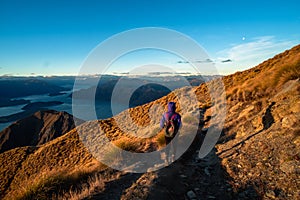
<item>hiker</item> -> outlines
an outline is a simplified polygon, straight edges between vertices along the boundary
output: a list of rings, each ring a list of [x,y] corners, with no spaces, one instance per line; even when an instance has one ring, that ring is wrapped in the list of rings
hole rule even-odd
[[[173,161],[174,161],[176,150],[177,141],[174,141],[170,144],[172,145],[168,145],[176,135],[177,134],[179,129],[181,126],[181,115],[175,112],[176,108],[176,104],[173,102],[169,102],[168,105],[168,111],[164,113],[161,119],[160,123],[160,127],[165,129],[165,133],[166,151],[166,160],[168,164],[169,157]],[[172,152],[170,156],[170,148],[172,148]]]

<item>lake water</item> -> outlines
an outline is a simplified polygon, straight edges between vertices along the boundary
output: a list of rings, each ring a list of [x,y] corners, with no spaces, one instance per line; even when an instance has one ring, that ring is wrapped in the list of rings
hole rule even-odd
[[[22,99],[29,100],[32,102],[41,102],[58,101],[63,102],[63,104],[55,106],[48,107],[48,109],[51,109],[59,111],[65,111],[71,114],[72,114],[72,100],[73,99],[68,96],[72,93],[68,92],[65,94],[57,96],[39,95],[26,96],[18,99]],[[95,107],[97,115],[97,119],[103,119],[111,117],[112,115],[110,108],[111,104],[110,102],[98,102]],[[90,120],[95,120],[95,118],[93,114],[86,112],[88,106],[89,107],[90,106],[88,101],[84,100],[80,100],[76,106],[78,110],[79,110],[81,114],[80,117],[78,116],[74,116],[79,118],[87,121]],[[0,116],[5,116],[13,114],[20,112],[23,112],[22,107],[26,105],[26,104],[22,105],[5,107],[0,107]],[[11,123],[0,123],[0,131],[8,126],[14,122],[9,122]],[[122,108],[125,108],[119,105],[113,105]]]

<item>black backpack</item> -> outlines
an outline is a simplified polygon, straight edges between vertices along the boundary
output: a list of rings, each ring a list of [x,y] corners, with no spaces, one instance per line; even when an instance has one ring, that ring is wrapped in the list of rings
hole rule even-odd
[[[173,137],[171,138],[175,137],[176,134],[178,130],[178,124],[176,120],[174,120],[177,114],[175,113],[173,113],[170,117],[168,112],[167,114],[166,112],[166,119],[164,127],[165,131],[165,136],[168,137]]]

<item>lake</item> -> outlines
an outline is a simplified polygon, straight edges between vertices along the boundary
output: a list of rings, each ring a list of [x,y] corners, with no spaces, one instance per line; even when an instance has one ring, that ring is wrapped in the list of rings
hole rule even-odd
[[[46,94],[44,95],[33,95],[20,98],[14,98],[17,99],[22,99],[29,100],[33,103],[34,102],[41,102],[58,101],[63,102],[63,104],[55,106],[48,107],[46,108],[51,109],[59,111],[64,111],[69,113],[72,114],[72,100],[73,99],[68,96],[72,93],[70,91],[63,95],[55,96],[50,96]],[[110,110],[111,103],[109,102],[97,102],[95,106],[96,107],[97,119],[105,119],[111,117],[112,117],[111,108]],[[81,114],[80,117],[76,116],[74,117],[77,117],[86,121],[93,120],[95,120],[94,115],[91,114],[86,112],[88,106],[89,107],[90,106],[88,101],[84,100],[79,100],[76,105]],[[23,112],[22,107],[26,105],[26,104],[22,105],[4,107],[0,107],[0,116],[5,116],[13,114],[20,112]],[[9,123],[0,123],[0,130],[2,130],[8,126],[13,122]],[[124,108],[120,105],[113,105],[122,108]]]

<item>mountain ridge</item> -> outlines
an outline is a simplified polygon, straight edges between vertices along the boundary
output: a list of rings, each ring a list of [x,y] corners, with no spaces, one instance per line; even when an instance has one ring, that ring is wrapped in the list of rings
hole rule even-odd
[[[30,116],[15,122],[0,132],[0,153],[17,147],[26,146],[32,146],[41,145],[70,131],[75,127],[74,119],[78,121],[78,123],[82,123],[83,121],[75,118],[71,115],[66,112],[61,111],[47,110],[45,111],[39,111]]]
[[[299,199],[299,158],[300,152],[299,145],[300,131],[298,127],[300,116],[300,44],[290,50],[283,52],[253,68],[227,76],[222,77],[226,92],[227,115],[221,136],[214,150],[204,159],[197,158],[197,148],[190,149],[178,160],[167,168],[152,172],[142,174],[139,179],[130,174],[126,174],[127,179],[123,179],[124,175],[110,169],[97,161],[89,152],[83,144],[75,128],[64,135],[38,147],[23,147],[10,150],[0,154],[0,160],[8,166],[14,164],[15,168],[2,167],[0,173],[2,181],[0,185],[3,196],[7,199],[20,195],[24,200],[28,197],[34,198],[41,194],[50,195],[56,194],[63,195],[68,199],[68,192],[75,195],[83,194],[82,190],[76,193],[71,186],[59,192],[55,188],[61,187],[54,184],[54,189],[43,188],[37,180],[44,180],[45,172],[51,171],[55,174],[64,167],[66,175],[86,168],[89,176],[93,175],[96,167],[98,173],[108,173],[107,177],[117,174],[116,179],[97,185],[101,188],[91,190],[94,198],[100,197],[110,200],[108,183],[124,183],[133,181],[132,185],[125,190],[115,186],[122,191],[116,198],[125,199],[156,199],[160,197],[184,199],[203,198],[244,199]],[[178,102],[175,91],[166,96],[144,105],[132,108],[127,111],[108,119],[84,123],[80,126],[84,134],[99,141],[94,132],[99,124],[108,139],[120,147],[135,152],[148,152],[163,148],[162,134],[159,130],[157,125],[158,119],[151,120],[151,114],[156,113],[161,114],[168,101]],[[209,95],[209,89],[204,83],[199,86],[192,88],[183,88],[176,90],[177,94],[195,93],[199,101],[197,105],[190,105],[192,109],[204,112],[196,139],[198,145],[205,136],[208,128],[214,125],[210,120],[211,116],[211,109],[220,107],[222,102],[213,102]],[[145,139],[136,137],[135,127],[127,121],[130,117],[133,122],[142,126],[150,125],[151,130],[144,128],[139,134],[152,136]],[[183,113],[183,124],[190,124],[189,113]],[[167,194],[175,183],[178,190]],[[82,185],[79,178],[73,182],[74,188],[78,183]],[[20,184],[28,184],[29,189],[20,188]],[[177,104],[178,111],[182,113],[182,108]],[[13,193],[19,189],[19,194]],[[13,174],[11,178],[6,174]],[[47,180],[54,176],[49,175]],[[88,194],[85,198],[92,196]]]

